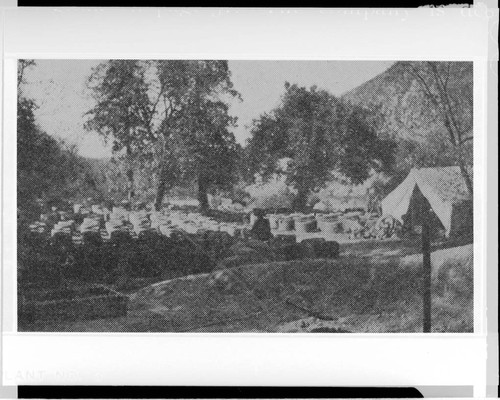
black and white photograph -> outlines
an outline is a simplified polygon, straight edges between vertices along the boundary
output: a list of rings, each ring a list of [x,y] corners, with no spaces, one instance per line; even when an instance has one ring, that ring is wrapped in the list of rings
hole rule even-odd
[[[22,332],[351,333],[474,333],[473,61],[114,59],[17,59],[17,331]]]

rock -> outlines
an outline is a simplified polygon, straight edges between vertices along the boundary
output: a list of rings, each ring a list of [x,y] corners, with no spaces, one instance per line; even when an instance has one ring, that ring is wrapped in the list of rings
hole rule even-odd
[[[298,260],[303,258],[304,256],[303,248],[300,244],[296,243],[283,243],[285,244],[278,245],[275,249],[276,256],[279,260],[286,261]]]
[[[311,239],[305,239],[300,243],[304,256],[311,258],[337,258],[339,255],[339,246],[338,242],[332,241],[327,241],[323,238],[315,238]]]
[[[213,288],[220,292],[228,293],[234,289],[237,282],[235,279],[234,274],[231,273],[231,271],[226,269],[227,270],[222,270],[212,273],[209,277],[207,282],[208,286]]]

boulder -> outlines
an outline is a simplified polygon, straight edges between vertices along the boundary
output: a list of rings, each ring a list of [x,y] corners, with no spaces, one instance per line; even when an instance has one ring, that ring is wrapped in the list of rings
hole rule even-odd
[[[289,261],[301,259],[304,257],[303,247],[297,243],[282,243],[274,248],[275,254],[278,260],[283,261]]]
[[[338,258],[339,254],[339,243],[334,241],[327,241],[323,238],[304,239],[300,244],[302,248],[303,253],[306,257],[313,258]]]

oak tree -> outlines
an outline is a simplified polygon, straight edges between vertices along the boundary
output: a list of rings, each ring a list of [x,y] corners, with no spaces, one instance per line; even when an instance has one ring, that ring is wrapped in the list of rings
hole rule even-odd
[[[345,104],[325,90],[319,90],[314,86],[309,89],[286,83],[284,94],[280,105],[254,122],[248,146],[249,168],[251,173],[257,173],[264,177],[269,177],[276,173],[285,175],[287,184],[294,187],[297,191],[294,208],[302,210],[306,207],[308,194],[319,189],[329,180],[334,178],[333,172],[340,172],[353,183],[360,183],[369,177],[372,170],[388,170],[394,161],[394,151],[395,145],[391,140],[379,137],[374,126],[374,120],[368,111],[360,107]],[[288,160],[285,164],[281,162],[283,159]]]
[[[229,128],[237,121],[228,115],[228,98],[240,96],[233,88],[227,61],[209,60],[159,60],[153,61],[111,60],[100,64],[94,71],[89,81],[96,100],[96,106],[88,113],[90,118],[86,125],[87,129],[97,131],[105,137],[112,138],[115,152],[126,150],[131,159],[146,158],[150,161],[151,170],[157,175],[156,208],[160,207],[165,193],[174,186],[182,182],[196,180],[199,188],[200,206],[207,208],[207,191],[214,185],[221,185],[231,181],[234,171],[231,167],[236,155],[234,149],[234,137]]]

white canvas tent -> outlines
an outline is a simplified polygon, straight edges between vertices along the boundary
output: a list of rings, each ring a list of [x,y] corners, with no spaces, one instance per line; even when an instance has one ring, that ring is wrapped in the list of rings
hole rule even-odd
[[[434,212],[441,222],[448,236],[454,232],[466,229],[472,230],[472,197],[469,193],[459,167],[443,167],[412,169],[405,180],[382,201],[382,208],[383,214],[389,214],[402,222],[402,216],[408,212],[414,191],[417,187],[430,204]]]

